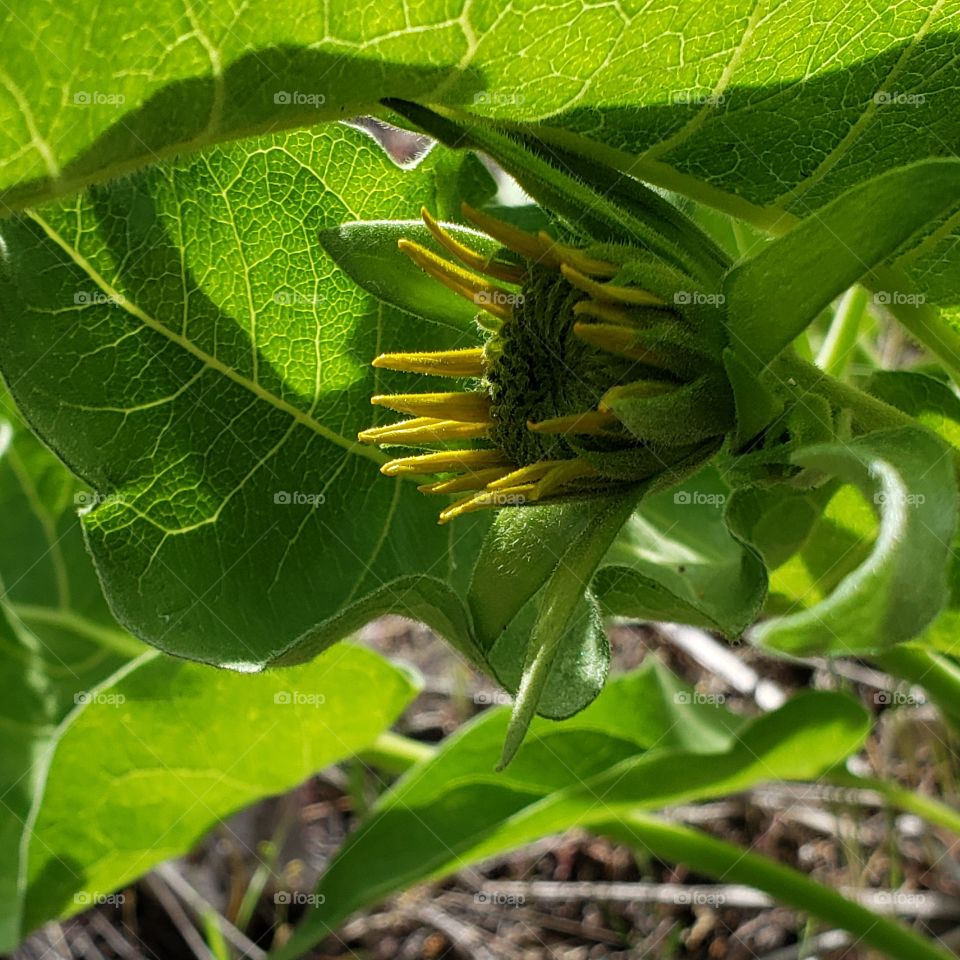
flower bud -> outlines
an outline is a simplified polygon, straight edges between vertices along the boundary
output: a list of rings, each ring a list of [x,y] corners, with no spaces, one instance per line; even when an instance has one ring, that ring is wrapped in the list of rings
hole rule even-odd
[[[385,474],[435,477],[419,488],[428,493],[465,494],[439,514],[441,523],[478,509],[602,495],[629,484],[674,483],[717,451],[734,421],[733,401],[721,358],[725,340],[720,296],[643,249],[613,244],[567,245],[544,233],[530,234],[464,205],[464,215],[502,247],[495,255],[484,255],[465,245],[423,210],[423,220],[450,260],[410,240],[400,240],[400,248],[425,272],[478,307],[479,346],[447,351],[384,354],[374,360],[376,367],[447,377],[461,381],[461,389],[446,392],[375,396],[372,401],[413,418],[361,432],[361,442],[422,448],[420,452],[390,461],[382,469]]]

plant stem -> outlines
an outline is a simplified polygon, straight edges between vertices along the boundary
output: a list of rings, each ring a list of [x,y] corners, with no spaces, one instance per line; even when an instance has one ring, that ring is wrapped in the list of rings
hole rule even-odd
[[[748,884],[792,907],[809,913],[854,935],[858,942],[868,945],[895,960],[955,960],[953,955],[892,919],[874,912],[811,880],[799,872],[688,827],[666,822],[647,814],[633,813],[618,821],[597,827],[600,831],[623,841],[640,845],[659,857],[689,864],[700,872],[720,880]]]
[[[931,797],[924,796],[893,782],[889,782],[879,778],[861,777],[839,768],[828,776],[829,781],[840,786],[873,791],[882,795],[892,806],[916,815],[923,819],[960,835],[960,813],[947,805]]]
[[[869,299],[869,292],[858,283],[845,292],[838,305],[827,335],[816,359],[816,365],[829,375],[838,378],[842,377],[850,355],[856,343],[862,318]]]
[[[853,386],[836,379],[817,367],[786,351],[775,359],[770,369],[784,380],[827,399],[834,406],[849,409],[853,416],[853,427],[857,433],[868,433],[880,430],[908,427],[918,430],[926,429],[912,417],[893,406]],[[946,444],[951,452],[957,476],[960,481],[960,451],[951,444]]]
[[[918,427],[917,422],[907,414],[857,388],[839,381],[825,371],[785,351],[770,366],[781,378],[811,392],[819,394],[836,406],[849,409],[853,414],[855,426],[861,433],[906,426]]]
[[[710,207],[747,222],[773,235],[780,235],[799,222],[798,216],[776,207],[757,205],[729,192],[713,186],[705,181],[681,172],[669,164],[617,149],[565,129],[546,125],[537,125],[537,137],[547,143],[551,143],[604,163],[639,180],[688,197]],[[523,132],[528,125],[502,122],[504,128]]]
[[[433,756],[435,751],[432,747],[388,730],[382,733],[372,744],[358,755],[363,762],[392,774],[400,774],[416,764]]]

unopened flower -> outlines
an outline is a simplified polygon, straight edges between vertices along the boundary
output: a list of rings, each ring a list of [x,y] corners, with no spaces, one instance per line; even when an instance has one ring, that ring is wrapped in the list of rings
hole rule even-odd
[[[464,215],[503,247],[491,257],[466,246],[424,210],[423,219],[434,238],[455,259],[447,259],[410,240],[400,240],[400,248],[428,274],[479,308],[477,346],[454,350],[383,354],[373,361],[375,367],[451,378],[462,382],[456,391],[373,396],[372,403],[411,417],[401,422],[362,431],[359,440],[384,446],[408,446],[419,451],[387,462],[381,469],[388,476],[434,476],[418,489],[426,493],[463,495],[440,513],[440,523],[481,508],[523,505],[600,495],[632,483],[672,482],[699,465],[720,447],[733,419],[732,401],[721,359],[724,337],[717,294],[699,289],[691,278],[646,251],[626,244],[566,244],[542,232],[534,235],[464,205]]]

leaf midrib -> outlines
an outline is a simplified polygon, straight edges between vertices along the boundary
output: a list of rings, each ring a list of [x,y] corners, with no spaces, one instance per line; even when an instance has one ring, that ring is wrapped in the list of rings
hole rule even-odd
[[[101,291],[145,326],[159,333],[212,369],[241,386],[260,400],[285,413],[323,438],[354,455],[366,458],[379,465],[387,462],[387,457],[374,449],[350,440],[321,423],[311,415],[271,392],[199,347],[189,339],[173,331],[143,310],[109,283],[84,256],[63,238],[54,227],[32,208],[26,213],[69,258],[89,276]]]

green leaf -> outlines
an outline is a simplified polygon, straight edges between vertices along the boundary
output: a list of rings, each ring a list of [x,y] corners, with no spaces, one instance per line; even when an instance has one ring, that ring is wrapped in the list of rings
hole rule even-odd
[[[321,880],[318,890],[325,898],[278,957],[287,960],[334,929],[346,914],[380,899],[396,889],[448,873],[541,836],[575,826],[587,827],[613,819],[629,810],[652,809],[671,802],[690,801],[748,787],[765,779],[815,777],[859,747],[869,727],[863,708],[844,695],[811,692],[795,698],[774,713],[744,723],[718,707],[698,703],[694,694],[661,668],[650,665],[634,675],[612,681],[594,704],[572,719],[555,724],[536,721],[513,763],[499,776],[489,772],[507,721],[506,711],[490,711],[446,743],[431,760],[417,767],[377,803],[369,819],[348,841]]]
[[[865,435],[845,444],[826,444],[803,449],[793,455],[793,462],[854,483],[879,508],[880,526],[869,556],[837,585],[828,597],[808,608],[758,625],[753,639],[765,647],[795,655],[867,653],[884,649],[917,635],[937,614],[946,602],[948,569],[956,520],[956,484],[951,452],[933,435],[920,429],[898,428]]]
[[[916,418],[919,423],[940,436],[955,447],[960,447],[960,400],[947,384],[930,376],[906,371],[878,371],[871,376],[868,386],[870,393]],[[933,648],[955,656],[960,654],[960,551],[955,544],[951,554],[947,573],[949,597],[944,610],[917,639]]]
[[[6,905],[0,924],[0,951],[11,951],[35,925],[81,910],[166,857],[182,854],[216,821],[249,802],[287,789],[321,767],[366,746],[392,721],[414,692],[410,679],[372,653],[344,646],[306,666],[249,677],[146,654],[127,663],[145,648],[112,620],[84,545],[77,510],[90,509],[98,499],[22,426],[3,397],[6,419],[0,426],[0,502],[8,534],[0,545],[0,573],[7,593],[0,601],[0,720],[5,744],[0,761],[0,891]],[[291,732],[304,742],[293,751],[269,750],[265,744]],[[293,703],[274,703],[274,694],[288,692]]]
[[[546,135],[569,131],[589,136],[635,160],[641,177],[697,180],[757,204],[805,213],[855,183],[893,165],[936,155],[951,141],[960,116],[951,85],[943,82],[957,53],[955,14],[951,7],[916,1],[892,18],[887,11],[866,7],[806,11],[788,5],[767,9],[739,0],[711,10],[692,0],[668,9],[589,6],[567,0],[549,8],[444,6],[433,0],[413,8],[366,4],[328,10],[257,0],[237,10],[217,0],[197,10],[163,0],[148,6],[133,4],[94,16],[83,6],[59,16],[42,6],[11,7],[2,21],[7,54],[1,91],[4,202],[22,204],[116,175],[155,158],[283,126],[302,126],[364,112],[384,96],[458,107],[479,115],[538,123]]]
[[[605,613],[640,619],[675,621],[705,626],[736,638],[753,620],[766,592],[766,573],[756,551],[730,534],[723,523],[724,507],[732,493],[714,468],[705,469],[675,488],[646,498],[635,512],[607,554],[593,584]]]
[[[903,247],[930,223],[960,202],[960,161],[953,159],[927,161],[891,171],[854,187],[730,272],[725,281],[728,316],[727,323],[732,345],[742,363],[757,370],[763,368],[812,322],[833,299]],[[883,291],[891,300],[906,291]]]
[[[950,960],[952,955],[919,932],[891,918],[872,911],[795,869],[684,825],[664,821],[645,813],[632,812],[626,816],[601,827],[601,831],[621,843],[632,843],[656,858],[695,866],[696,871],[713,877],[723,883],[743,883],[767,893],[782,903],[817,918],[835,928],[849,931],[857,944],[868,944],[881,954],[899,960]]]
[[[727,509],[725,519],[731,532],[758,550],[767,569],[775,570],[785,563],[804,546],[831,497],[836,491],[836,484],[824,484],[812,489],[798,489],[785,483],[771,486],[740,488],[732,493]]]
[[[953,446],[960,448],[960,400],[947,384],[924,374],[905,371],[877,371],[871,376],[867,386],[869,392],[880,399],[912,416],[923,426],[937,434]]]
[[[144,648],[119,628],[110,616],[83,544],[76,509],[88,500],[84,489],[23,426],[4,395],[0,400],[4,418],[0,425],[0,510],[4,516],[5,535],[0,544],[0,584],[5,592],[0,600],[0,725],[5,746],[0,756],[0,895],[7,906],[0,918],[0,951],[12,951],[20,938],[19,918],[21,906],[21,849],[31,806],[42,787],[42,764],[54,740],[57,724],[103,679]]]
[[[636,487],[605,496],[591,523],[576,535],[559,554],[553,549],[555,565],[543,588],[526,652],[498,770],[510,762],[520,745],[545,693],[552,686],[559,685],[563,693],[559,715],[568,717],[583,708],[603,687],[609,659],[609,648],[599,611],[588,586],[605,553],[630,514],[640,495],[640,491]],[[510,552],[516,554],[516,545],[512,545]]]
[[[345,644],[305,665],[247,676],[146,653],[89,693],[89,700],[70,715],[56,731],[55,747],[45,767],[45,789],[33,810],[27,847],[25,932],[50,919],[77,913],[168,858],[185,854],[212,826],[255,800],[289,790],[311,774],[364,748],[395,718],[416,692],[411,679],[373,652]]]
[[[372,369],[368,362],[381,351],[448,347],[475,342],[473,324],[416,320],[371,298],[350,283],[317,244],[318,232],[358,218],[409,217],[435,198],[434,166],[444,154],[439,146],[412,171],[400,170],[364,133],[342,126],[248,143],[149,171],[2,225],[6,254],[0,278],[0,368],[35,431],[96,491],[98,504],[82,517],[87,541],[114,612],[131,631],[172,654],[245,669],[305,660],[378,614],[392,610],[427,622],[476,660],[463,594],[489,515],[466,516],[449,530],[436,525],[442,499],[425,497],[408,481],[381,477],[382,454],[355,441],[357,432],[385,414],[369,405],[370,395],[404,387],[408,377]]]
[[[410,239],[449,258],[449,254],[436,243],[421,220],[411,221],[348,222],[320,232],[320,242],[339,267],[359,286],[385,303],[395,306],[417,317],[442,324],[452,322],[469,331],[478,309],[428,275],[398,249],[397,242],[401,239]],[[446,222],[444,229],[461,242],[488,255],[496,252],[500,246],[483,233]]]
[[[540,714],[557,719],[570,716],[593,700],[602,688],[609,668],[610,646],[589,587],[594,569],[581,570],[584,537],[610,507],[605,498],[581,503],[560,504],[501,511],[493,522],[476,562],[468,596],[478,645],[499,682],[508,690],[517,691],[530,655],[530,646],[548,583],[560,568],[576,568],[582,579],[580,587],[571,593],[577,607],[562,631],[563,641],[547,684],[541,694],[537,709]]]
[[[111,651],[122,659],[143,653],[143,645],[119,627],[110,612],[83,541],[78,513],[95,505],[95,495],[79,481],[22,424],[6,394],[0,397],[0,503],[4,518],[5,535],[0,542],[0,578],[9,610],[40,640],[68,657],[66,651],[76,646],[85,650],[90,644],[103,649],[107,662]]]

